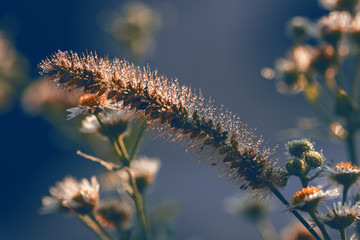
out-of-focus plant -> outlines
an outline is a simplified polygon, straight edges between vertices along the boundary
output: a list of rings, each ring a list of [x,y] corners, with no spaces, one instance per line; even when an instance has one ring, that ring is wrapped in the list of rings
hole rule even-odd
[[[301,118],[298,124],[298,128],[284,131],[284,136],[297,137],[306,136],[337,139],[344,142],[347,146],[350,159],[353,163],[357,163],[356,139],[360,125],[360,70],[360,14],[358,10],[358,1],[348,0],[350,1],[324,0],[320,2],[323,7],[330,10],[329,14],[314,22],[302,17],[296,17],[291,20],[288,25],[289,34],[293,37],[293,45],[288,52],[287,57],[276,60],[275,69],[265,68],[261,72],[266,79],[276,78],[278,92],[286,94],[303,94],[310,106],[314,109],[317,119]]]
[[[27,70],[28,68],[28,63],[26,59],[16,50],[12,42],[4,31],[0,30],[0,113],[4,113],[11,109],[14,105],[21,94],[22,89],[28,80]]]
[[[107,9],[100,12],[98,16],[98,23],[103,30],[107,32],[117,41],[123,44],[124,48],[131,56],[140,57],[146,56],[154,51],[156,45],[155,37],[160,32],[164,25],[163,21],[164,21],[163,17],[160,11],[150,6],[143,2],[127,2],[120,6],[118,10],[113,10]]]

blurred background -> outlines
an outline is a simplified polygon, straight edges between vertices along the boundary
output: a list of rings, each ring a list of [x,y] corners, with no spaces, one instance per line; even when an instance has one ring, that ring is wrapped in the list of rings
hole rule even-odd
[[[59,50],[72,50],[78,52],[95,51],[101,56],[125,58],[140,65],[146,64],[171,78],[178,78],[180,83],[197,89],[201,88],[204,95],[215,99],[218,105],[222,104],[240,117],[251,128],[257,128],[257,135],[262,135],[270,147],[278,145],[277,156],[286,160],[284,145],[287,139],[279,137],[279,131],[295,126],[300,116],[312,117],[313,113],[301,95],[284,96],[278,93],[273,82],[262,78],[260,72],[264,67],[271,66],[276,58],[283,55],[292,42],[284,31],[287,21],[298,14],[315,20],[326,12],[314,1],[259,0],[249,1],[225,0],[221,1],[209,0],[179,1],[150,0],[145,2],[104,0],[100,1],[40,1],[18,1],[2,0],[0,10],[0,155],[2,165],[0,169],[0,186],[2,191],[0,199],[0,239],[95,239],[94,235],[76,219],[58,214],[40,215],[41,197],[48,194],[48,188],[65,176],[72,175],[77,178],[89,177],[100,172],[99,166],[76,155],[77,148],[86,151],[89,147],[82,143],[82,138],[73,137],[71,125],[80,126],[78,122],[66,122],[66,112],[56,113],[56,106],[45,103],[49,99],[62,105],[61,97],[54,97],[57,93],[51,92],[46,84],[41,84],[37,66],[41,60]],[[181,211],[173,223],[176,239],[260,239],[259,235],[253,226],[226,212],[224,205],[224,199],[240,191],[233,183],[218,179],[216,169],[186,153],[182,147],[150,136],[140,152],[151,157],[159,157],[162,161],[162,167],[154,185],[146,198],[150,205],[168,199],[175,199],[179,204]],[[326,158],[340,160],[346,156],[342,145],[317,140],[316,149],[323,149]],[[292,216],[286,213],[280,213],[281,207],[277,199],[273,199],[274,211],[271,216],[278,231],[292,221]],[[291,191],[284,193],[288,197],[301,186],[297,182],[290,181]],[[71,106],[77,105],[68,99],[64,104]]]

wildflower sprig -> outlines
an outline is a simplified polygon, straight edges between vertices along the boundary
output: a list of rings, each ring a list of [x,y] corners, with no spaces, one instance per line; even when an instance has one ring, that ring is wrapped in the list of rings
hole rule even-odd
[[[113,145],[115,149],[123,168],[128,175],[128,177],[132,190],[132,194],[130,195],[134,201],[143,231],[145,240],[150,240],[150,233],[144,209],[144,204],[143,197],[139,190],[134,173],[134,172],[131,168],[131,161],[134,159],[130,159],[123,139],[124,131],[120,134],[114,137],[113,132],[110,132],[109,128],[104,124],[102,118],[99,114],[94,114],[97,120],[103,131]],[[122,119],[119,124],[123,126],[125,121]],[[130,156],[134,156],[133,152]]]

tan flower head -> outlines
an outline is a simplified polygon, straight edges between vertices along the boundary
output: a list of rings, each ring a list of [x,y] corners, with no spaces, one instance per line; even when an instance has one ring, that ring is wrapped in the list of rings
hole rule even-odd
[[[95,176],[93,176],[90,183],[87,179],[83,179],[80,183],[72,177],[67,177],[61,182],[57,182],[55,186],[50,188],[51,197],[44,197],[42,201],[43,205],[42,211],[45,213],[63,211],[79,213],[80,214],[85,214],[89,213],[97,206],[99,198],[99,184]]]

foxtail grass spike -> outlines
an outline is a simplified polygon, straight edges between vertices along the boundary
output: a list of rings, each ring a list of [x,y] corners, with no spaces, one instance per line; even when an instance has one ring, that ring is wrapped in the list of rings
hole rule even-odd
[[[217,166],[221,176],[234,181],[244,190],[256,197],[265,197],[273,187],[281,187],[286,183],[284,170],[278,166],[277,159],[273,157],[275,150],[264,146],[262,138],[257,138],[253,132],[247,128],[237,116],[233,115],[230,111],[217,108],[212,100],[205,100],[200,91],[196,91],[188,87],[179,85],[178,81],[170,79],[156,71],[152,71],[147,67],[140,68],[124,60],[115,59],[111,61],[106,58],[100,58],[94,53],[79,55],[73,52],[59,52],[42,61],[39,65],[41,72],[48,80],[57,84],[68,91],[80,91],[83,97],[79,99],[81,104],[94,110],[108,108],[126,110],[131,117],[146,122],[149,127],[158,129],[161,136],[169,137],[172,141],[184,143],[187,150],[192,151],[203,160]]]

